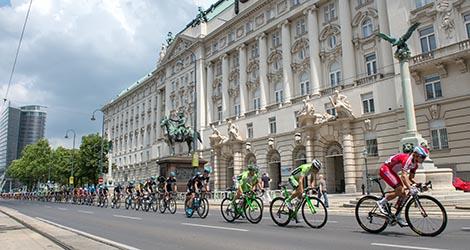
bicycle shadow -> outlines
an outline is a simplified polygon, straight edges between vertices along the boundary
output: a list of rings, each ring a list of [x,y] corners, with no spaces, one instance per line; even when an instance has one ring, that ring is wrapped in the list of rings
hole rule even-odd
[[[405,237],[413,238],[417,238],[420,236],[409,233],[403,232],[389,231],[378,233],[376,234],[358,230],[357,231],[353,231],[353,233],[356,233],[364,235],[368,235],[383,236],[400,238]]]

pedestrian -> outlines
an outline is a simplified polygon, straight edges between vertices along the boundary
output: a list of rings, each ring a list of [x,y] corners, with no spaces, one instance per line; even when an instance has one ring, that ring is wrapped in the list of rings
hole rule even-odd
[[[318,197],[321,201],[322,196],[323,198],[324,204],[327,209],[329,207],[328,200],[327,191],[326,182],[323,175],[319,175],[318,193]]]
[[[261,179],[263,183],[263,188],[265,191],[264,195],[263,196],[263,202],[269,204],[270,204],[271,200],[272,200],[269,192],[270,190],[270,184],[271,180],[267,173],[263,173]]]

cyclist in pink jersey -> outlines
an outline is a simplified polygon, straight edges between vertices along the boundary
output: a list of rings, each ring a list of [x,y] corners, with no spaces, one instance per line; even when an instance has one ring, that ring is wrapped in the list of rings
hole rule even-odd
[[[416,146],[411,154],[401,153],[394,155],[382,164],[380,168],[380,175],[384,181],[394,189],[394,191],[389,193],[381,200],[377,202],[377,204],[381,212],[385,214],[388,208],[387,203],[397,197],[406,198],[406,194],[405,190],[408,189],[412,192],[417,192],[416,189],[411,187],[411,185],[416,183],[414,179],[416,171],[421,163],[429,156],[429,151],[427,148],[420,146]],[[400,224],[407,225],[398,214],[397,219]],[[401,171],[401,177],[397,174]]]

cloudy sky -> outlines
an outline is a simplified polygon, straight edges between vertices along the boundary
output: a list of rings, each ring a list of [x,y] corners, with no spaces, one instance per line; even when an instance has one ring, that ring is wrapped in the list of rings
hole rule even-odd
[[[54,147],[61,146],[71,147],[73,141],[64,138],[66,129],[75,129],[78,143],[82,135],[101,131],[101,112],[97,121],[90,121],[91,113],[106,103],[134,82],[154,69],[160,46],[169,31],[177,34],[197,13],[197,6],[207,7],[217,0],[57,0],[34,0],[26,29],[15,72],[7,99],[15,106],[34,104],[47,106],[48,115],[46,129],[46,136]],[[0,0],[0,98],[4,98],[22,28],[30,0]]]

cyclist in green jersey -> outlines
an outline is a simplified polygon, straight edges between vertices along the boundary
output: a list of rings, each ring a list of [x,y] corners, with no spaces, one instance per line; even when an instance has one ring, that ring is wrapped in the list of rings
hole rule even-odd
[[[304,177],[305,177],[313,173],[318,173],[318,171],[322,168],[322,164],[319,160],[315,159],[314,159],[311,164],[309,163],[304,164],[299,166],[292,171],[290,176],[288,180],[290,184],[294,190],[290,197],[286,199],[286,202],[289,209],[292,210],[293,208],[291,201],[295,198],[301,195],[304,191]],[[314,179],[313,177],[310,184],[312,185],[314,181],[315,177]]]
[[[248,164],[247,170],[243,171],[241,175],[240,175],[238,179],[239,185],[237,192],[233,200],[232,199],[232,204],[234,204],[237,199],[244,193],[246,192],[253,191],[257,188],[263,190],[261,184],[259,176],[259,168],[255,165],[250,164],[249,166]]]

